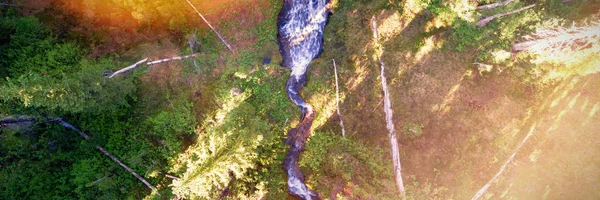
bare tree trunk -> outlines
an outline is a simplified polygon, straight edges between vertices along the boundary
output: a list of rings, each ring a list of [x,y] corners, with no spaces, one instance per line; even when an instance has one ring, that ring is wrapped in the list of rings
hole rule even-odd
[[[140,65],[144,63],[149,66],[167,62],[178,60],[181,60],[195,57],[198,54],[194,54],[185,56],[180,56],[164,59],[147,62],[148,58],[143,59],[134,64],[117,71],[110,75],[109,78],[113,78],[115,76],[120,74],[131,70],[136,68]]]
[[[149,188],[154,191],[160,196],[161,196],[157,188],[156,188],[130,168],[124,164],[114,156],[108,152],[102,147],[100,146],[96,146],[96,148],[104,154],[109,157],[115,162],[125,169],[133,175],[139,180],[143,183]],[[87,140],[91,137],[65,121],[60,120],[60,124],[65,127],[77,132],[86,140]]]
[[[483,18],[484,19],[479,20],[477,24],[475,24],[479,27],[483,27],[484,26],[491,21],[497,18],[498,18],[512,14],[526,10],[531,8],[535,6],[537,4],[533,4],[522,8],[504,13],[491,16]]]
[[[505,1],[489,4],[476,7],[476,10],[486,9],[490,10],[488,9],[493,9],[493,8],[506,5],[512,2],[514,2],[514,0],[505,0]]]
[[[516,155],[521,148],[525,143],[533,134],[535,130],[535,127],[533,127],[522,141],[517,147],[513,153],[505,162],[500,168],[500,169],[473,197],[472,200],[476,200],[483,196],[487,190],[499,177],[504,172],[506,168],[514,159]]]
[[[192,55],[183,56],[179,56],[170,58],[164,59],[148,62],[146,64],[150,66],[153,65],[168,62],[176,60],[181,60],[189,58],[192,58],[196,56],[196,54],[192,54]]]
[[[229,44],[218,31],[215,30],[215,29],[205,18],[196,8],[189,0],[186,0],[188,3],[202,19],[213,31],[218,37],[226,46],[232,53],[235,53],[235,51],[233,50]]]
[[[96,146],[97,149],[110,158],[133,175],[142,182],[148,187],[154,191],[160,196],[161,196],[157,189],[142,177],[135,172],[130,168],[124,164],[114,156],[108,152],[101,146]],[[30,123],[27,125],[31,126],[36,119],[33,117],[24,116],[20,116],[16,118],[12,117],[7,117],[0,120],[0,125],[3,126],[11,124],[20,123]],[[64,121],[60,118],[51,118],[43,123],[56,121],[61,125],[74,131],[80,134],[85,140],[89,140],[90,136],[85,133],[72,125]],[[93,183],[98,181],[98,180]]]
[[[85,140],[87,140],[91,137],[90,136],[83,132],[78,129],[70,124],[64,121],[60,120],[59,124],[74,131],[79,133]]]
[[[335,79],[336,87],[336,97],[337,113],[340,119],[340,126],[342,130],[342,136],[345,137],[345,130],[341,113],[340,114],[340,110],[339,101],[340,103],[339,96],[338,78],[337,71],[337,67],[334,59],[332,59],[334,68]]]
[[[134,171],[130,168],[124,164],[114,156],[108,152],[102,147],[100,146],[96,146],[96,148],[104,154],[109,157],[115,162],[125,169],[133,175],[139,180],[142,182],[148,187],[154,191],[160,196],[157,189]]]
[[[110,74],[109,78],[112,78],[117,75],[127,71],[131,70],[135,68],[139,65],[147,61],[148,59],[149,58],[144,58],[146,59],[143,59],[139,61],[134,64],[124,68],[115,72],[111,75]]]
[[[396,137],[395,130],[393,122],[393,112],[391,108],[391,104],[389,92],[387,87],[387,83],[385,75],[385,67],[382,58],[381,58],[383,50],[381,46],[378,42],[378,37],[376,19],[374,15],[372,18],[372,23],[373,35],[378,58],[381,68],[381,74],[380,72],[382,89],[384,94],[384,111],[386,119],[386,126],[389,132],[389,135],[391,147],[391,154],[393,162],[395,179],[398,189],[401,195],[402,199],[406,198],[405,194],[405,190],[401,174],[401,166],[399,152],[399,148],[398,141]]]

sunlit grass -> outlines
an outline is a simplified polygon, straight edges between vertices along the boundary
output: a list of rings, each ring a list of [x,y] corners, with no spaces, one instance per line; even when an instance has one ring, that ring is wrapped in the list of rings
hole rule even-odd
[[[425,56],[430,54],[433,50],[440,49],[443,45],[445,42],[445,40],[439,40],[434,37],[428,37],[424,39],[424,45],[420,47],[418,51],[414,56],[414,57],[413,63],[419,63]]]
[[[467,70],[454,86],[452,86],[448,93],[445,96],[442,103],[438,106],[433,107],[433,111],[441,111],[442,114],[447,113],[450,109],[449,105],[454,98],[456,93],[461,86],[462,83],[465,78],[470,76],[474,72],[471,70]]]

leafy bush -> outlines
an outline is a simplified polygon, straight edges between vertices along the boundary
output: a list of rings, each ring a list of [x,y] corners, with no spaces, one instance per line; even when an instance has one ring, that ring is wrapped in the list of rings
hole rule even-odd
[[[33,17],[17,17],[12,16],[1,19],[0,25],[3,32],[11,36],[2,40],[7,40],[0,50],[0,64],[5,67],[0,68],[2,79],[8,76],[13,77],[18,77],[29,73],[42,74],[46,76],[59,77],[64,73],[71,73],[77,71],[79,66],[77,65],[83,57],[83,51],[78,47],[72,43],[60,43],[45,30],[37,19]]]
[[[169,110],[160,112],[158,115],[146,119],[146,123],[150,126],[148,135],[158,141],[162,145],[158,148],[165,153],[160,153],[166,160],[174,156],[181,151],[182,146],[182,142],[184,139],[184,134],[188,134],[190,135],[194,133],[195,125],[195,120],[192,111],[192,104],[187,101],[185,96],[182,96],[170,103]]]

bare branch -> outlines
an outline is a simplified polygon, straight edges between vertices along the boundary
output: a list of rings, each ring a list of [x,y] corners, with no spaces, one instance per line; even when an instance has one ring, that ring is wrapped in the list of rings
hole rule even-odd
[[[531,8],[535,6],[537,4],[533,4],[519,9],[503,13],[487,17],[484,18],[480,20],[479,21],[477,24],[478,27],[482,27],[484,26],[491,21],[497,18],[498,18],[512,14],[526,10]]]
[[[221,35],[206,19],[196,8],[189,0],[186,0],[188,3],[202,19],[213,31],[226,46],[232,53],[236,53],[235,52],[226,40]]]

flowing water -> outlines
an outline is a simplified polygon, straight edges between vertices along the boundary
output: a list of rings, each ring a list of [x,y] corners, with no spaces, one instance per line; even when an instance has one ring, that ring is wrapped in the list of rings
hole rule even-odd
[[[284,161],[284,169],[288,176],[287,184],[290,194],[305,199],[318,199],[318,195],[314,192],[307,188],[304,182],[304,177],[298,165],[299,153],[304,150],[306,140],[310,134],[310,127],[314,118],[314,112],[312,106],[304,101],[299,93],[306,83],[306,73],[310,62],[315,58],[319,56],[322,51],[323,35],[324,28],[328,18],[329,12],[328,4],[329,0],[284,0],[283,7],[278,16],[278,28],[279,32],[278,39],[279,46],[282,57],[282,65],[291,70],[291,74],[286,84],[286,90],[288,97],[294,104],[298,106],[302,113],[302,119],[299,125],[288,133],[288,138],[285,142],[291,146]]]

